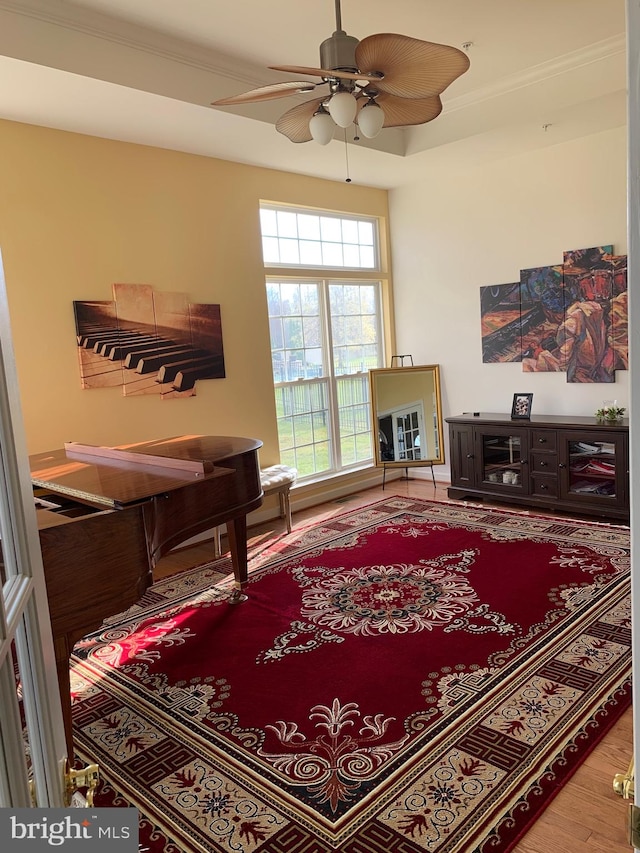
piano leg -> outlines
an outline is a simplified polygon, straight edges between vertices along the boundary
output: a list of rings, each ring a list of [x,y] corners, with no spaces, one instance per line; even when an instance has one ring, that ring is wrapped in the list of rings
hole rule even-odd
[[[227,532],[235,579],[235,589],[230,598],[229,603],[238,603],[247,599],[247,595],[242,592],[248,581],[247,531],[247,516],[243,514],[227,522]]]

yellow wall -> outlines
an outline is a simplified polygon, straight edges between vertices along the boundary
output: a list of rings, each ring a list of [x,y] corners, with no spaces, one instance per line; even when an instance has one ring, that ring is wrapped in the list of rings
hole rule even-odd
[[[55,448],[69,440],[108,445],[190,433],[245,435],[262,439],[261,464],[266,465],[279,461],[258,211],[260,199],[383,217],[383,239],[387,228],[387,192],[185,154],[9,122],[0,121],[0,247],[3,257],[29,453]],[[110,300],[115,282],[150,284],[159,291],[186,292],[191,302],[221,304],[226,379],[197,382],[195,398],[162,401],[159,397],[124,397],[119,389],[81,390],[75,340],[73,300]]]

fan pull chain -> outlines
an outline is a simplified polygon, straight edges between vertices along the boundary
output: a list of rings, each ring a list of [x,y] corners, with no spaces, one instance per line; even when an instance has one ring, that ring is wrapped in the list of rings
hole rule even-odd
[[[345,127],[344,134],[345,153],[346,175],[345,182],[350,183],[351,181],[349,169],[348,146],[347,139],[347,130]]]

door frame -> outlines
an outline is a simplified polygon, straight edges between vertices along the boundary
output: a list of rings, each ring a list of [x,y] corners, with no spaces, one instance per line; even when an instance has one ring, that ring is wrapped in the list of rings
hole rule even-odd
[[[628,155],[628,272],[629,294],[629,342],[633,340],[632,329],[640,329],[640,292],[638,288],[640,275],[640,0],[626,0],[627,31],[628,125],[627,131]],[[640,347],[631,346],[629,363],[630,377],[630,416],[629,431],[631,560],[633,680],[633,697],[634,763],[636,768],[640,768],[640,617],[640,558],[636,546],[636,531],[640,531],[640,464],[640,454],[636,438],[640,439]],[[640,789],[636,773],[635,794],[635,805],[640,806]]]
[[[67,768],[67,753],[44,571],[22,417],[17,374],[12,343],[9,308],[0,253],[0,456],[0,532],[5,579],[0,595],[0,807],[62,807],[66,806],[65,772]],[[19,703],[16,677],[19,681],[21,699]]]

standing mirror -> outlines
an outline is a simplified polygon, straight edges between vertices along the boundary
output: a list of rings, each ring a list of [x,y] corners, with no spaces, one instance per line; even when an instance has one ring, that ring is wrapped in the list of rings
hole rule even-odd
[[[439,364],[370,370],[373,439],[376,466],[403,467],[430,466],[444,463],[444,450],[440,390]]]

